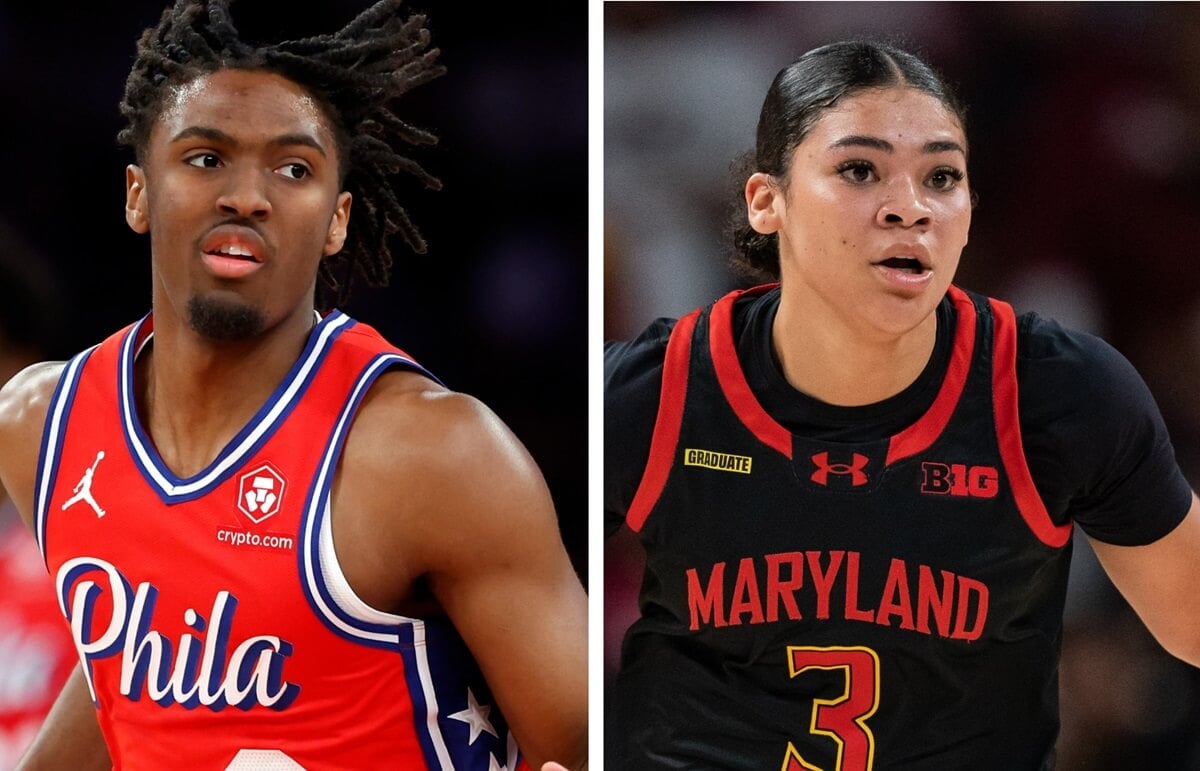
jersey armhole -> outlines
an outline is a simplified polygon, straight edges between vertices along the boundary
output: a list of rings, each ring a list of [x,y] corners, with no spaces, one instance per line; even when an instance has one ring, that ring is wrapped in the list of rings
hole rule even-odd
[[[693,333],[700,312],[698,308],[678,321],[670,336],[665,353],[659,404],[646,467],[626,516],[626,524],[635,532],[640,532],[664,488],[671,469],[678,442],[686,394]]]
[[[386,648],[401,647],[406,626],[419,624],[418,620],[393,615],[371,608],[358,598],[346,580],[336,559],[329,527],[331,494],[334,475],[346,438],[358,408],[371,384],[389,368],[423,372],[412,360],[391,351],[377,355],[365,366],[353,386],[328,439],[304,505],[299,532],[298,565],[303,589],[312,611],[331,631],[352,642]]]
[[[97,346],[93,346],[72,358],[64,368],[51,398],[45,419],[35,476],[34,505],[34,535],[44,563],[48,565],[46,539],[48,527],[49,505],[56,482],[59,462],[68,421],[72,409],[82,370]]]
[[[1006,303],[989,298],[994,321],[993,372],[993,405],[997,438],[1003,465],[1011,486],[1020,513],[1027,526],[1042,543],[1053,548],[1060,548],[1068,544],[1072,531],[1072,523],[1055,525],[1035,487],[1025,456],[1020,430],[1016,360],[1017,325],[1012,307]]]

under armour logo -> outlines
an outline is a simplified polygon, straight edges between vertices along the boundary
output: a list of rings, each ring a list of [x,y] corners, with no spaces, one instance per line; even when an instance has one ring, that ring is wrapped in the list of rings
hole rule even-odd
[[[851,484],[856,487],[868,483],[867,474],[863,471],[869,462],[869,457],[858,453],[853,453],[851,463],[829,463],[829,452],[822,452],[812,455],[811,460],[818,467],[811,476],[812,481],[827,487],[829,475],[849,475],[851,479]]]
[[[256,524],[261,522],[278,511],[284,491],[285,481],[281,474],[268,463],[242,476],[239,481],[238,498],[238,508]]]
[[[71,506],[82,501],[86,503],[94,510],[98,517],[102,517],[106,514],[105,510],[101,509],[94,498],[91,489],[95,471],[101,460],[106,456],[102,449],[97,455],[93,463],[84,473],[82,477],[73,489],[74,495],[62,505],[61,510],[65,511]]]

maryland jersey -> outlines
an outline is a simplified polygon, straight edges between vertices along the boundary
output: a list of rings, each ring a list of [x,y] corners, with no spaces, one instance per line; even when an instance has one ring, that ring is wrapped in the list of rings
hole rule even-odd
[[[767,413],[751,391],[737,359],[731,316],[737,292],[678,321],[667,344],[659,407],[647,467],[625,518],[646,546],[647,561],[639,618],[626,637],[617,689],[618,768],[759,769],[850,771],[873,769],[1037,769],[1051,766],[1058,725],[1057,671],[1071,529],[1052,521],[1036,491],[1023,455],[1017,408],[1016,323],[1010,306],[950,289],[956,317],[950,364],[936,396],[921,417],[894,435],[863,443],[821,441],[793,434]]]
[[[317,323],[300,358],[264,406],[208,467],[191,478],[178,478],[164,465],[139,420],[133,385],[134,359],[152,332],[149,317],[74,358],[65,368],[48,413],[35,494],[36,531],[98,710],[99,721],[116,769],[361,769],[374,768],[517,769],[519,751],[462,641],[446,620],[402,617],[374,610],[353,594],[333,550],[330,502],[334,470],[357,407],[374,380],[390,367],[425,371],[367,327],[336,311]]]

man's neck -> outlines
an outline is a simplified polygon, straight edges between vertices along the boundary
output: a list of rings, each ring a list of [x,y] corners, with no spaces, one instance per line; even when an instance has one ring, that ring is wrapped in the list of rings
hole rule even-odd
[[[252,338],[238,341],[215,341],[204,337],[184,324],[156,318],[153,341],[135,363],[135,391],[139,417],[165,465],[178,477],[187,478],[207,468],[231,439],[250,421],[286,376],[303,351],[314,322],[312,311],[306,309]]]

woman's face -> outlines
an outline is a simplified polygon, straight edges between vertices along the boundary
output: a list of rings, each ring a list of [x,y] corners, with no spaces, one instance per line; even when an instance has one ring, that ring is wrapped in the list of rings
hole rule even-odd
[[[810,132],[794,151],[785,181],[758,174],[751,177],[746,189],[751,225],[761,233],[778,232],[782,286],[804,312],[830,320],[839,319],[855,333],[886,340],[904,334],[929,319],[953,277],[968,236],[972,205],[966,175],[966,139],[957,118],[934,97],[911,87],[864,90],[841,100],[820,117]]]

